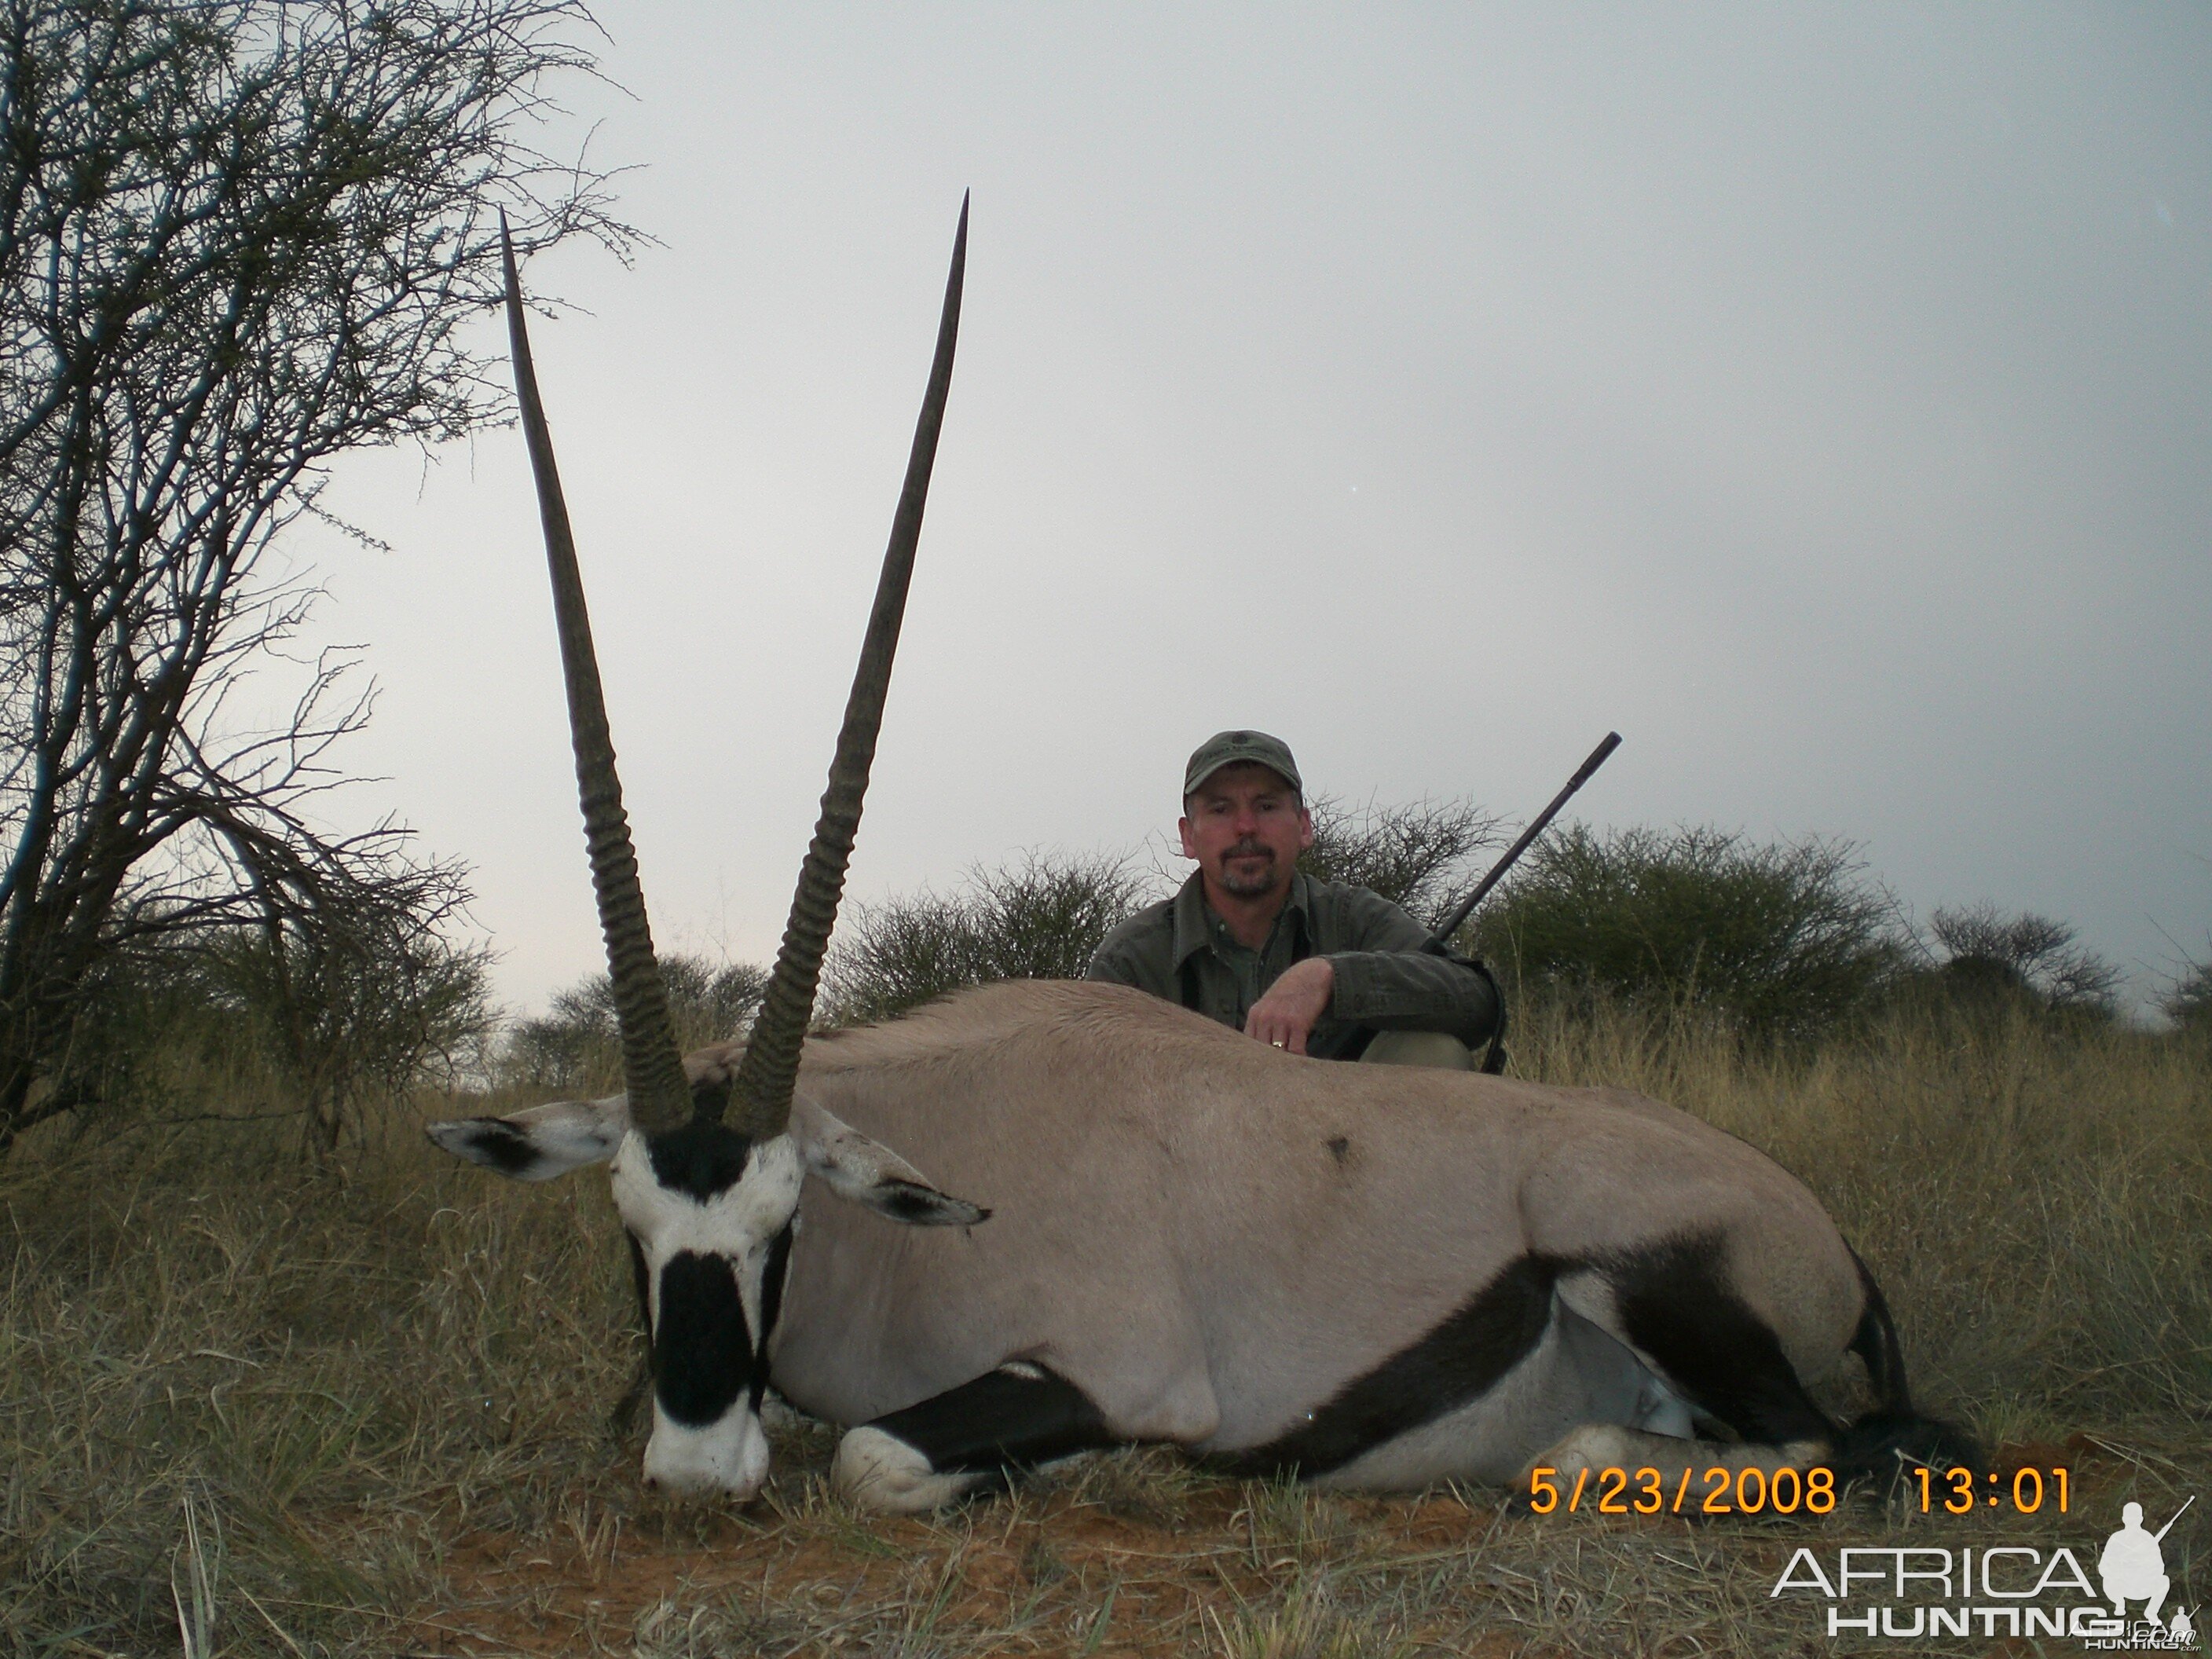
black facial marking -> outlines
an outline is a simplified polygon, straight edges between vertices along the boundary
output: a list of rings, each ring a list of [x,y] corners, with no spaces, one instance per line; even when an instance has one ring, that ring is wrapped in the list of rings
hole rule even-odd
[[[988,1473],[1023,1468],[1085,1450],[1116,1444],[1096,1405],[1074,1384],[1041,1366],[1026,1365],[1028,1375],[1003,1368],[870,1424],[921,1452],[935,1472]]]
[[[749,1158],[750,1143],[748,1138],[716,1122],[696,1118],[679,1128],[647,1138],[647,1148],[655,1179],[663,1188],[705,1202],[735,1185],[741,1177]]]
[[[618,1438],[628,1437],[652,1388],[653,1364],[649,1290],[649,1271],[641,1247],[635,1235],[625,1228],[624,1233],[639,1314],[639,1356],[634,1376],[610,1412],[607,1421],[608,1431]]]
[[[690,1085],[694,1116],[718,1124],[724,1116],[733,1091],[734,1075],[729,1075],[718,1080],[702,1079]]]
[[[1510,1263],[1487,1286],[1419,1340],[1344,1387],[1304,1424],[1270,1444],[1218,1459],[1231,1473],[1243,1476],[1296,1472],[1310,1477],[1340,1468],[1374,1447],[1437,1419],[1485,1394],[1534,1348],[1551,1322],[1556,1265],[1543,1258],[1526,1255]]]
[[[656,1395],[662,1407],[674,1422],[696,1427],[718,1422],[753,1381],[754,1352],[736,1278],[727,1259],[681,1250],[668,1260],[660,1271],[659,1314],[653,1338]]]
[[[1345,1167],[1347,1162],[1349,1149],[1348,1137],[1339,1135],[1329,1139],[1325,1145],[1340,1169]]]
[[[778,1323],[794,1231],[787,1222],[771,1242],[765,1265],[761,1295],[761,1326],[750,1386],[751,1404],[758,1411],[769,1379],[768,1347]]]
[[[652,1327],[648,1265],[641,1245],[635,1234],[626,1228],[624,1232],[631,1268],[633,1286],[635,1292],[641,1327],[649,1339]]]
[[[472,1119],[467,1129],[468,1144],[480,1162],[504,1174],[516,1176],[538,1164],[540,1155],[527,1136],[506,1121],[496,1118]]]
[[[1771,1329],[1745,1304],[1725,1274],[1718,1236],[1701,1235],[1673,1241],[1596,1264],[1614,1290],[1626,1334],[1701,1409],[1725,1423],[1747,1442],[1770,1444],[1832,1437],[1836,1427],[1808,1395]]]

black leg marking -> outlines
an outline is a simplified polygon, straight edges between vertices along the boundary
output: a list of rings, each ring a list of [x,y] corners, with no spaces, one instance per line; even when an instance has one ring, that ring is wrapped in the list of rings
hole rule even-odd
[[[1076,1385],[1041,1366],[1018,1361],[868,1425],[921,1452],[935,1473],[1004,1473],[1116,1443],[1097,1408]]]
[[[654,1331],[653,1356],[657,1399],[672,1420],[700,1427],[720,1420],[752,1382],[754,1352],[735,1275],[726,1258],[683,1250],[666,1261],[660,1272],[659,1316]]]
[[[1833,1438],[1837,1427],[1810,1398],[1771,1329],[1738,1297],[1722,1267],[1719,1237],[1703,1234],[1604,1261],[1600,1269],[1614,1290],[1626,1334],[1698,1407],[1726,1424],[1747,1442],[1774,1445],[1798,1440]]]
[[[1556,1266],[1542,1258],[1527,1255],[1510,1263],[1481,1292],[1424,1337],[1343,1389],[1300,1427],[1268,1445],[1213,1460],[1232,1474],[1248,1476],[1295,1472],[1311,1477],[1338,1468],[1376,1446],[1435,1419],[1481,1396],[1534,1349],[1551,1322]]]

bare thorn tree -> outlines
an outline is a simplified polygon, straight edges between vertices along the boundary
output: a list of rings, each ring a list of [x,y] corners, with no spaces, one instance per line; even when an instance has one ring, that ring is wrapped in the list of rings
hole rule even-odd
[[[1499,818],[1463,799],[1423,799],[1419,802],[1350,808],[1338,798],[1321,795],[1310,802],[1315,843],[1300,856],[1298,866],[1310,875],[1370,889],[1408,911],[1425,926],[1434,926],[1473,888],[1477,872],[1470,867],[1477,854],[1504,844]]]
[[[226,706],[226,695],[302,622],[313,590],[261,572],[270,543],[316,504],[330,459],[354,447],[451,439],[503,415],[506,401],[461,329],[501,289],[492,215],[504,206],[532,248],[581,232],[627,256],[632,234],[608,216],[605,177],[547,158],[528,143],[551,112],[547,85],[563,72],[591,74],[586,14],[563,0],[0,0],[0,1151],[33,1121],[70,1105],[70,1041],[87,977],[118,951],[179,932],[250,922],[296,951],[325,923],[390,939],[398,911],[440,910],[457,896],[457,872],[412,864],[393,829],[334,840],[311,815],[336,776],[329,750],[367,714],[325,660],[289,720],[255,732]]]

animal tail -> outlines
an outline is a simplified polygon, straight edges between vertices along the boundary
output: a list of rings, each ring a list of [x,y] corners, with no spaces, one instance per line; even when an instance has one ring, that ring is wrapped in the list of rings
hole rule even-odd
[[[1980,1468],[1982,1450],[1971,1434],[1953,1424],[1921,1413],[1912,1405],[1901,1346],[1882,1291],[1856,1250],[1850,1253],[1864,1291],[1864,1311],[1849,1346],[1863,1361],[1875,1396],[1875,1407],[1838,1433],[1832,1455],[1838,1476],[1846,1480],[1866,1480],[1885,1494],[1895,1492],[1915,1465],[1939,1471],[1952,1467]]]

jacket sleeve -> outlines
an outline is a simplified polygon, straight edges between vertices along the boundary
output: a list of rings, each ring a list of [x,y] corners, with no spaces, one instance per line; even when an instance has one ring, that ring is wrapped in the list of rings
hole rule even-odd
[[[1497,1030],[1503,1006],[1494,981],[1481,963],[1430,948],[1427,932],[1396,905],[1361,889],[1347,896],[1346,938],[1352,948],[1328,952],[1334,975],[1330,1018],[1380,1030],[1431,1030],[1447,1033],[1474,1048],[1487,1042]]]

